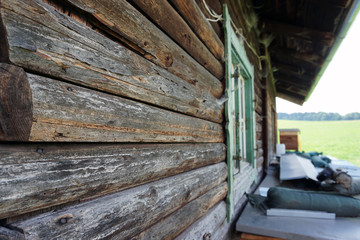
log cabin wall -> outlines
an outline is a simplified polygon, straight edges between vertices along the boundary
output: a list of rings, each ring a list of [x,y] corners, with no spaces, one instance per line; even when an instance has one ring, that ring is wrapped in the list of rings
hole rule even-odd
[[[266,109],[275,102],[261,73],[261,64],[257,56],[261,51],[256,32],[247,22],[251,17],[251,11],[244,2],[207,0],[208,7],[221,14],[223,3],[228,4],[231,16],[236,26],[257,52],[245,46],[249,60],[255,66],[256,160],[257,168],[254,173],[250,165],[245,165],[235,181],[235,212],[231,222],[226,221],[227,170],[224,125],[224,105],[217,100],[223,95],[224,59],[223,28],[221,21],[209,22],[205,19],[212,17],[201,0],[120,1],[110,0],[0,0],[0,104],[0,166],[0,236],[6,239],[50,239],[54,238],[81,239],[188,239],[210,237],[214,239],[225,239],[245,202],[244,193],[254,188],[253,180],[262,178],[264,167],[266,148],[274,143],[267,141],[265,131],[273,124]]]

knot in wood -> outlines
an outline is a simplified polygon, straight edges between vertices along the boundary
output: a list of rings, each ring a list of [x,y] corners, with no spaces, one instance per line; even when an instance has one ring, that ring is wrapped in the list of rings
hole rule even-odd
[[[165,59],[165,63],[166,67],[171,67],[173,64],[173,59],[172,55],[168,54],[170,55],[166,55]]]
[[[203,236],[203,240],[211,240],[211,233],[205,233]]]
[[[37,148],[36,151],[37,153],[42,154],[44,152],[43,149],[39,148]]]
[[[73,217],[70,213],[70,215],[66,215],[59,218],[57,222],[59,225],[63,225],[68,223],[69,222],[73,219]]]

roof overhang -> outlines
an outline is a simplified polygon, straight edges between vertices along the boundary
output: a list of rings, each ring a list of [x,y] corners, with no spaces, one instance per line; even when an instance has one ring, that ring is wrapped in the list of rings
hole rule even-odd
[[[360,9],[360,0],[301,0],[297,1],[291,0],[252,0],[254,9],[258,16],[259,20],[259,29],[262,33],[262,38],[273,39],[267,50],[270,57],[271,64],[270,64],[276,90],[277,96],[295,103],[302,105],[310,96],[333,57]]]

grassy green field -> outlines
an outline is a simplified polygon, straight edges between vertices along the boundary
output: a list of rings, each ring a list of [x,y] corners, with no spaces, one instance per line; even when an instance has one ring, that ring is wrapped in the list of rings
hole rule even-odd
[[[328,155],[336,157],[336,158],[346,160],[360,167],[360,120],[352,121],[302,121],[282,120],[278,120],[278,128],[298,128],[301,132],[300,136],[301,142],[301,150],[306,152],[313,151],[323,152],[324,155]]]

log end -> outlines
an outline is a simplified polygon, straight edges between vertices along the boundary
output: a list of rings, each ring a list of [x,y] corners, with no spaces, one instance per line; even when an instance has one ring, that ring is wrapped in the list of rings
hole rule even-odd
[[[30,86],[25,71],[21,68],[5,63],[0,63],[0,141],[26,141],[29,139],[32,123],[33,114],[32,97]]]

